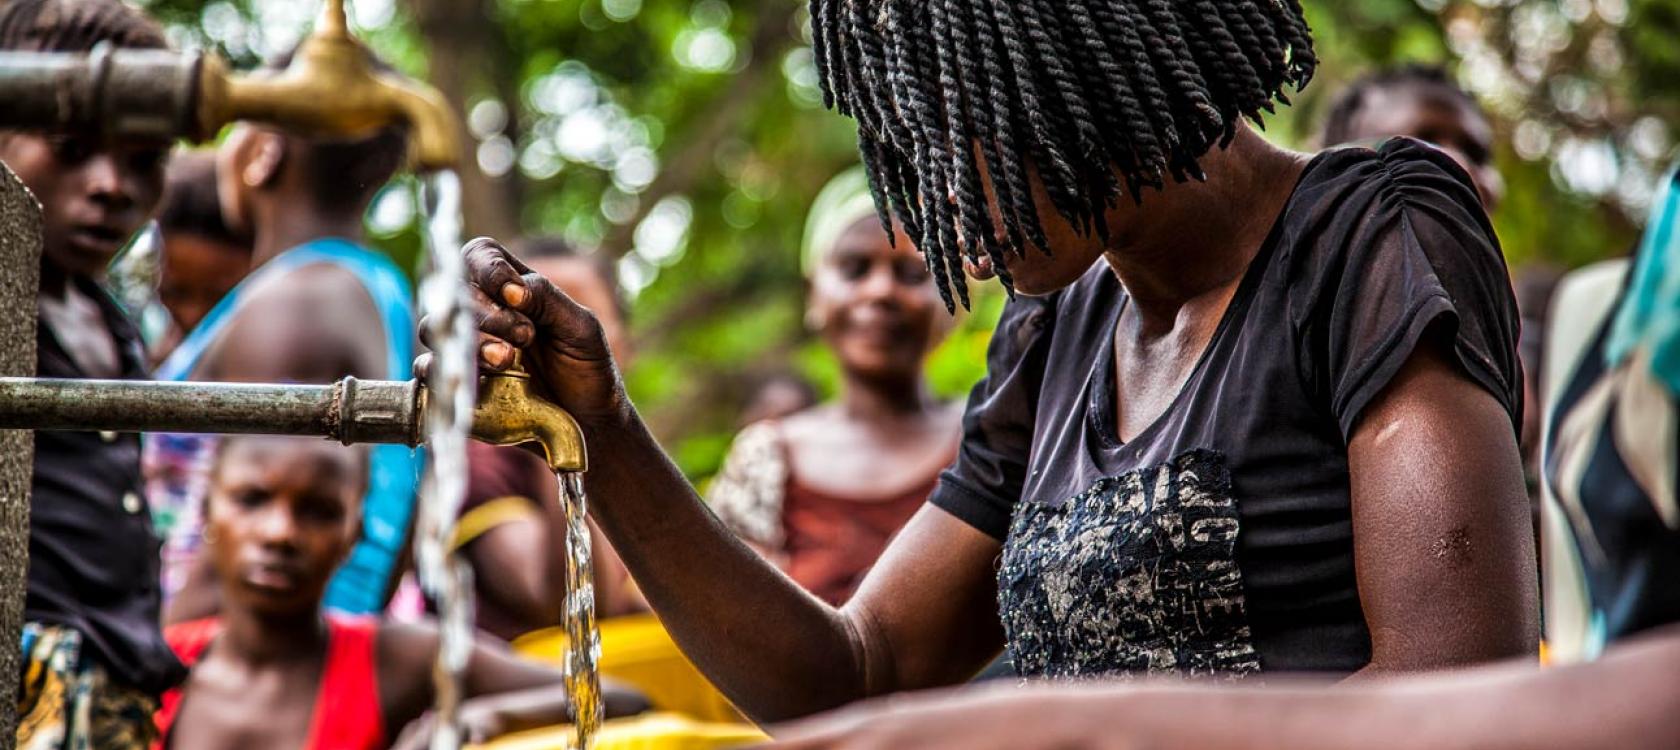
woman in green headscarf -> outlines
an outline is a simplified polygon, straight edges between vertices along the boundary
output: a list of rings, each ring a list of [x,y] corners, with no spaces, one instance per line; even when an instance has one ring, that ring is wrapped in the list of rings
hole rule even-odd
[[[807,323],[835,353],[842,376],[840,392],[834,400],[786,417],[752,424],[738,435],[724,468],[708,494],[713,508],[731,529],[778,564],[805,588],[835,605],[847,600],[892,536],[924,504],[942,470],[954,457],[960,434],[960,407],[934,399],[924,378],[924,360],[950,326],[923,259],[897,225],[897,239],[888,236],[877,216],[863,171],[855,169],[837,176],[816,199],[807,223],[802,257],[809,288]]]

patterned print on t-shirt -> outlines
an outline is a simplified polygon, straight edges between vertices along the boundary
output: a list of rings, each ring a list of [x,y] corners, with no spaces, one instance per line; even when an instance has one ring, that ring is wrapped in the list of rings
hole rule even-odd
[[[1247,620],[1242,574],[1234,554],[1240,525],[1225,458],[1217,452],[1198,450],[1185,453],[1165,464],[1101,480],[1060,506],[1027,502],[1018,507],[1004,550],[998,578],[1001,615],[1013,664],[1022,676],[1064,678],[1170,673],[1243,677],[1261,670]]]

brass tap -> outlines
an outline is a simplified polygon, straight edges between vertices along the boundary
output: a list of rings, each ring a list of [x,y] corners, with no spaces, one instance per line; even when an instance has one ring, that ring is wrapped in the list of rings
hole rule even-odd
[[[587,470],[587,453],[581,429],[573,417],[565,410],[532,392],[530,377],[516,357],[514,363],[502,373],[485,375],[480,378],[478,403],[474,413],[471,435],[474,439],[494,445],[540,446],[543,456],[553,471],[560,472],[582,472]]]
[[[213,137],[224,125],[241,120],[261,121],[309,135],[350,136],[368,133],[398,121],[409,124],[415,165],[420,171],[452,168],[458,160],[460,137],[452,110],[437,91],[371,67],[367,51],[348,31],[343,0],[328,0],[313,33],[302,42],[288,68],[279,72],[234,76],[221,58],[208,55],[201,71],[198,123],[202,137]]]

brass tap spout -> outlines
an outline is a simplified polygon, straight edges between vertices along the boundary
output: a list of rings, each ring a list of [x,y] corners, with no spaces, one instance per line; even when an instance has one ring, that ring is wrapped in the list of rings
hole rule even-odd
[[[213,137],[224,125],[241,120],[262,121],[313,136],[352,136],[368,133],[398,121],[409,124],[415,165],[421,170],[449,169],[457,163],[460,137],[452,110],[437,91],[372,68],[367,51],[348,31],[343,0],[328,0],[314,32],[302,42],[288,68],[274,74],[232,75],[224,62],[213,56],[206,59],[201,76],[198,124],[202,137]]]
[[[543,457],[555,472],[581,472],[587,470],[587,454],[581,430],[574,418],[565,410],[532,392],[530,378],[517,362],[506,372],[480,377],[479,400],[474,413],[471,436],[479,441],[495,445],[541,446]]]

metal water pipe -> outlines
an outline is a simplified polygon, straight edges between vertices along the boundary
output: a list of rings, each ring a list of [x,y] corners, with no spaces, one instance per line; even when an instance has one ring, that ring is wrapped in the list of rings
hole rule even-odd
[[[428,391],[420,381],[375,381],[346,377],[330,385],[216,383],[0,377],[0,430],[152,432],[312,436],[353,444],[385,444],[420,445]],[[521,369],[480,377],[480,400],[473,417],[472,438],[494,445],[524,445],[541,454],[554,472],[579,472],[587,469],[584,441],[577,423],[567,412],[531,391],[529,376]]]
[[[313,32],[299,46],[287,69],[237,74],[215,53],[183,54],[165,50],[119,49],[104,45],[88,53],[44,53],[0,52],[0,129],[88,133],[116,139],[209,140],[234,121],[260,122],[303,135],[352,137],[399,122],[409,127],[413,163],[420,172],[447,169],[457,165],[461,135],[450,106],[436,90],[373,67],[369,51],[348,32],[343,0],[328,0]]]

